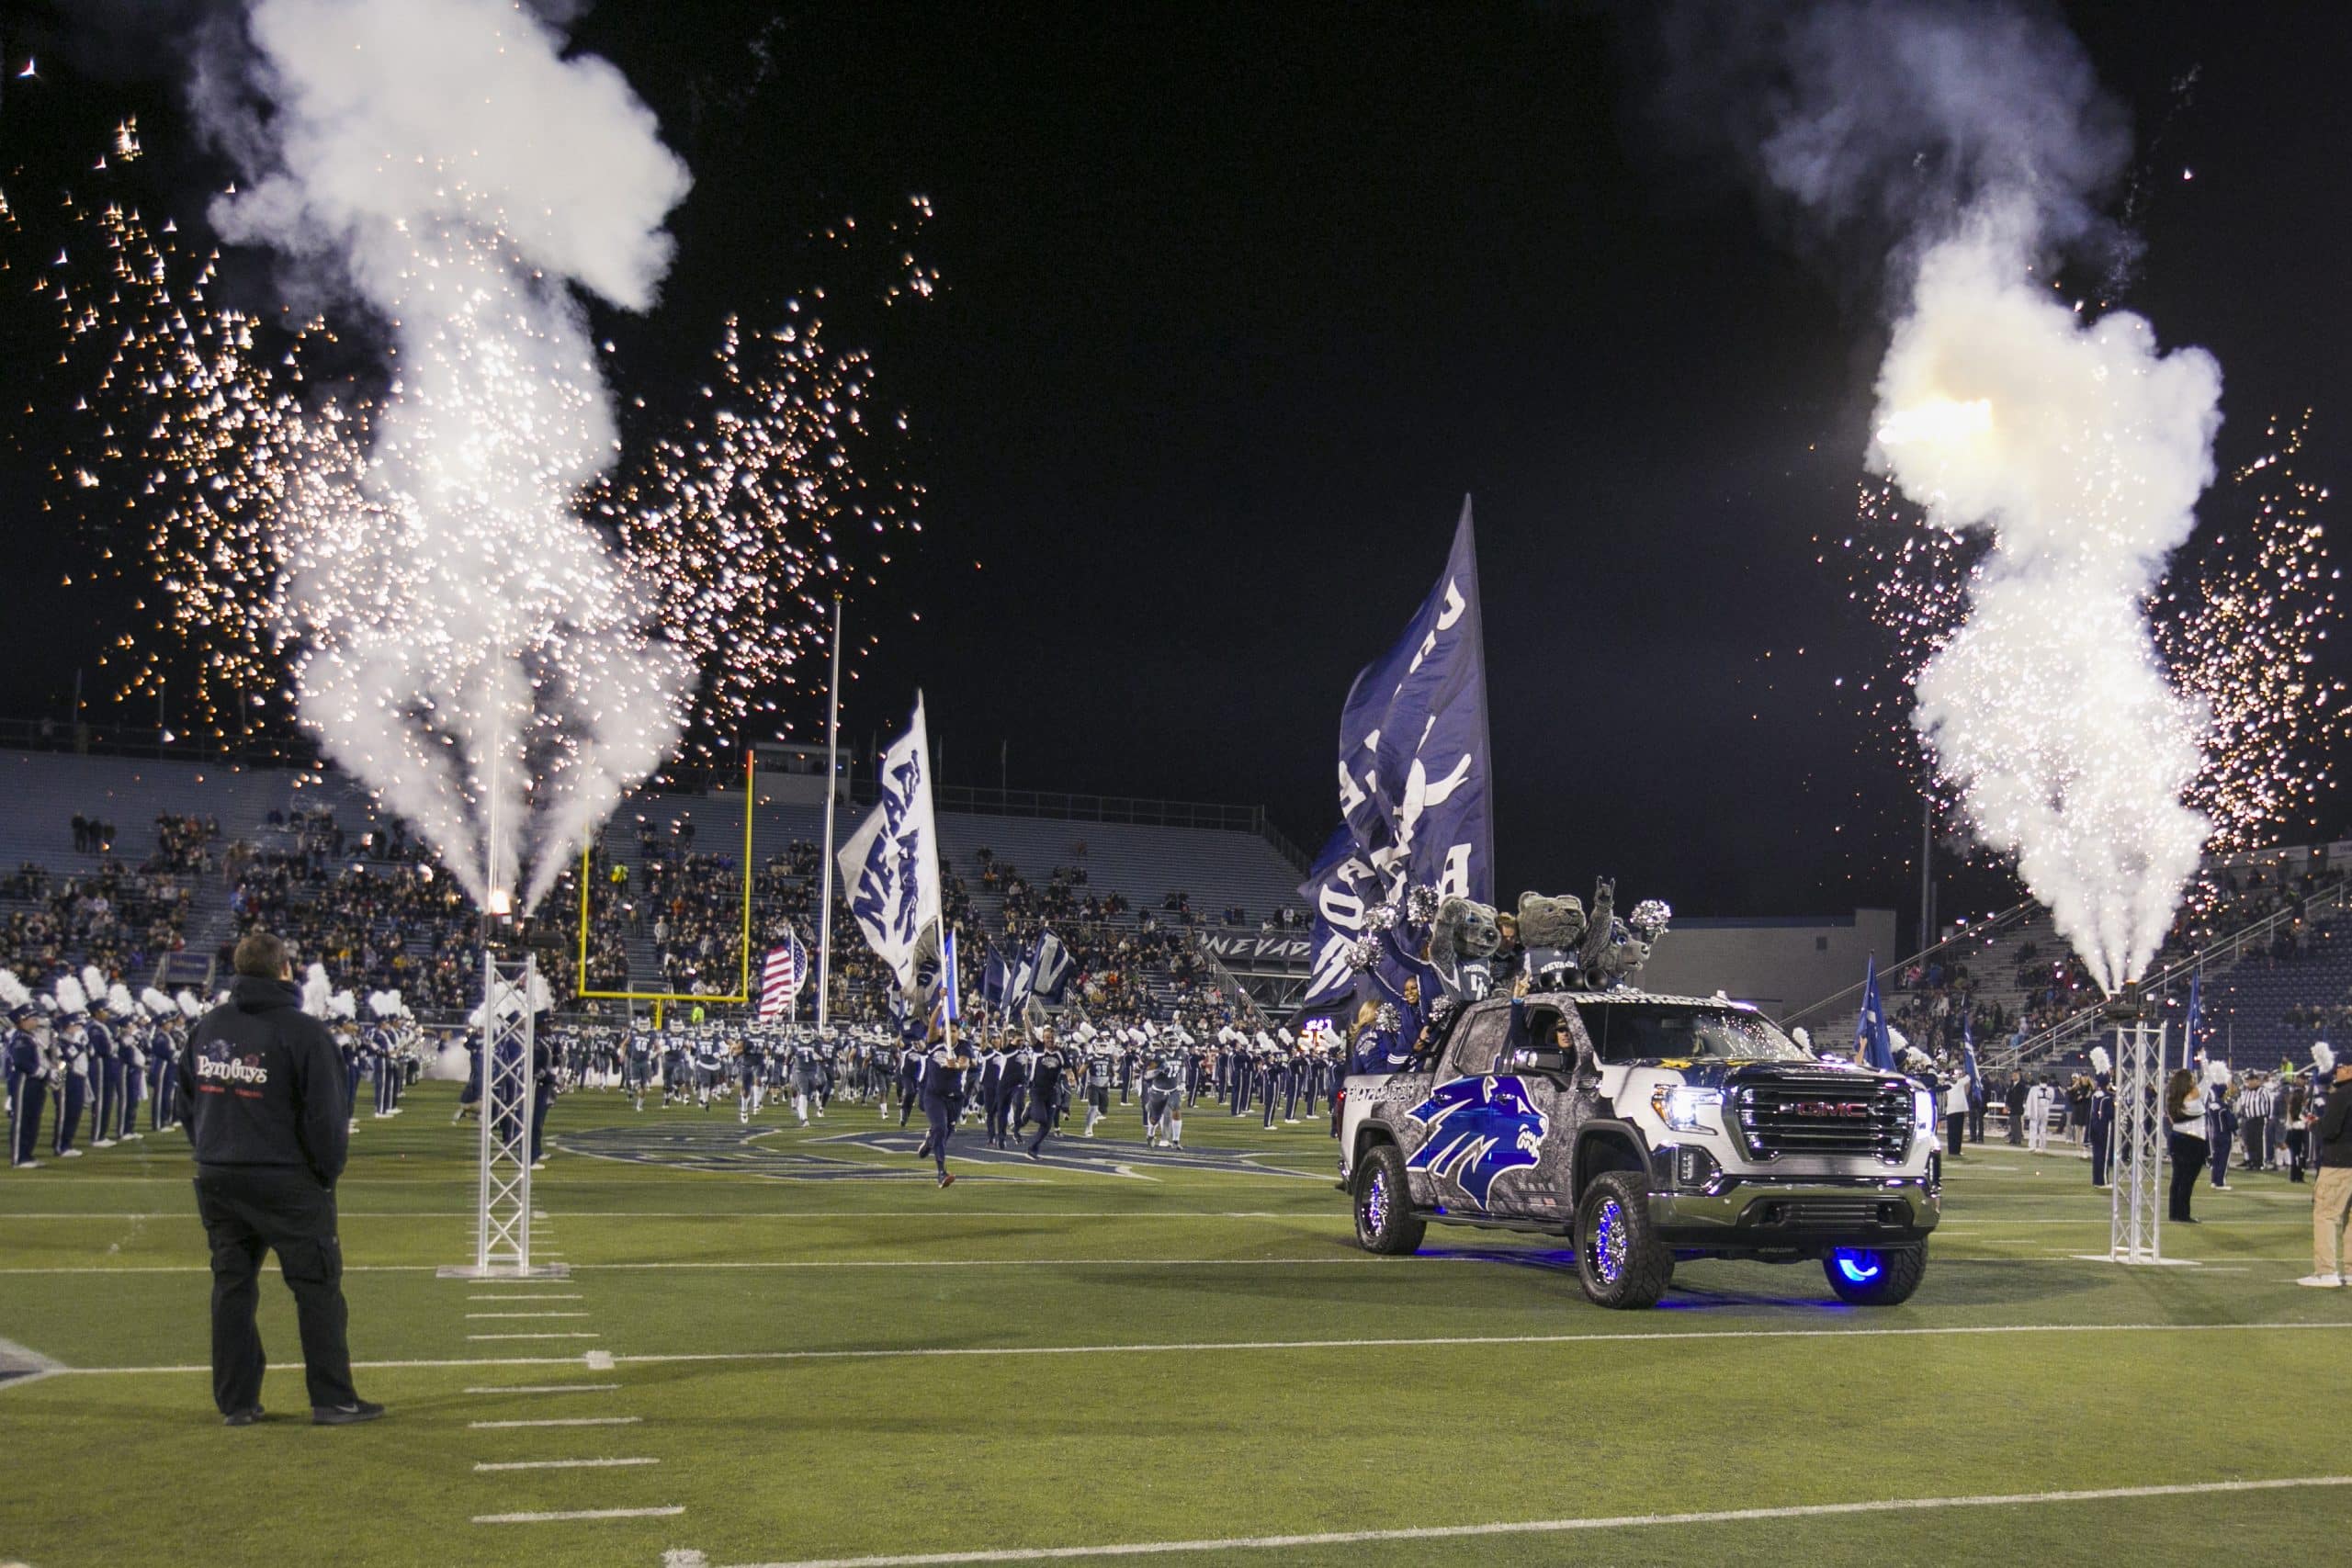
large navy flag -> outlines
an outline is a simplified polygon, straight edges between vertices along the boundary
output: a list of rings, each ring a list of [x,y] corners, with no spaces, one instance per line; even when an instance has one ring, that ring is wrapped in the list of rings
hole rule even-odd
[[[987,947],[983,965],[980,993],[983,1003],[990,1008],[1002,1010],[1006,1003],[1011,975],[1005,959],[990,942]]]
[[[1366,890],[1377,886],[1369,860],[1358,851],[1351,829],[1344,823],[1335,830],[1300,892],[1312,916],[1310,948],[1311,975],[1303,1007],[1326,1008],[1351,993],[1356,977],[1348,959],[1354,942],[1363,935],[1368,905]]]
[[[1057,1005],[1062,1001],[1075,962],[1061,941],[1049,931],[1041,931],[1027,960],[1028,978],[1026,992]]]
[[[890,964],[901,988],[913,985],[916,943],[923,931],[940,921],[941,896],[923,705],[919,694],[909,731],[892,743],[879,761],[879,803],[837,855],[851,913],[875,952]]]
[[[1343,707],[1339,738],[1338,779],[1343,816],[1385,893],[1401,882],[1432,886],[1441,894],[1493,903],[1491,827],[1488,795],[1488,727],[1471,504],[1465,498],[1445,570],[1390,653],[1360,671]]]
[[[1888,1073],[1895,1070],[1886,1018],[1876,977],[1874,953],[1867,962],[1865,985],[1860,1010],[1858,1016],[1855,1043],[1857,1064]]]
[[[1487,703],[1471,504],[1466,496],[1445,570],[1390,653],[1359,672],[1342,709],[1337,773],[1343,822],[1300,890],[1314,918],[1310,947],[1313,972],[1304,1006],[1328,1007],[1353,986],[1346,953],[1363,933],[1366,912],[1409,883],[1491,904],[1493,882]]]

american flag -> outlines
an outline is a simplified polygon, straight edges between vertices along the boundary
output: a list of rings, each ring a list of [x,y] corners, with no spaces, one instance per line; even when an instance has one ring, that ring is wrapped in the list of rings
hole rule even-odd
[[[792,1012],[807,969],[806,953],[796,932],[787,931],[786,942],[771,950],[764,962],[758,1017],[763,1020]]]

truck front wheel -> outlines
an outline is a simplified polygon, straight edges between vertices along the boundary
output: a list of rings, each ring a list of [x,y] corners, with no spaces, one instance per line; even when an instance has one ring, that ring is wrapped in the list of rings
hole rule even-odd
[[[1589,1298],[1600,1306],[1617,1309],[1643,1309],[1656,1304],[1672,1279],[1673,1254],[1658,1241],[1649,1213],[1646,1186],[1637,1173],[1614,1169],[1600,1174],[1587,1189],[1577,1206],[1577,1249],[1581,1284]]]
[[[1366,1251],[1385,1255],[1405,1255],[1417,1251],[1426,1233],[1426,1222],[1411,1213],[1404,1156],[1395,1145],[1384,1143],[1367,1148],[1358,1164],[1353,1182],[1355,1227],[1359,1243]]]
[[[1884,1248],[1838,1248],[1824,1258],[1825,1274],[1837,1297],[1849,1304],[1879,1306],[1895,1305],[1910,1298],[1925,1275],[1926,1247],[1924,1243],[1916,1246]]]

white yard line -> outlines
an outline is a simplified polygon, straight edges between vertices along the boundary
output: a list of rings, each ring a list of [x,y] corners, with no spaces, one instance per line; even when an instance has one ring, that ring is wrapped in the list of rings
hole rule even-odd
[[[602,1337],[594,1331],[551,1331],[541,1332],[469,1334],[466,1338],[472,1341],[572,1339]]]
[[[1697,1525],[1711,1525],[1959,1508],[2063,1504],[2352,1485],[2352,1474],[2257,1481],[2233,1481],[2071,1491],[1888,1499],[1672,1514],[1627,1515],[1269,1536],[1129,1542],[1099,1546],[1002,1549],[781,1561],[737,1568],[942,1568],[945,1565],[1034,1562],[1238,1551],[1285,1551],[1330,1546]]]
[[[534,1394],[616,1391],[624,1386],[618,1382],[524,1385],[478,1386],[464,1388],[461,1393],[469,1395]],[[635,1418],[596,1418],[600,1420],[631,1420]]]
[[[558,1311],[554,1312],[506,1312],[469,1313],[463,1314],[467,1320],[503,1319],[576,1319],[588,1317],[593,1314],[585,1311]]]
[[[592,1349],[582,1357],[435,1359],[363,1361],[353,1363],[359,1370],[407,1370],[492,1366],[581,1366],[609,1371],[616,1364],[880,1359],[960,1357],[1023,1357],[1192,1352],[1439,1348],[1644,1342],[1673,1347],[1716,1340],[1870,1338],[2176,1333],[2352,1331],[2352,1322],[2259,1322],[2216,1324],[2010,1325],[1866,1328],[1720,1329],[1486,1337],[1471,1336],[1023,1346],[624,1354]],[[209,1374],[208,1364],[59,1368],[59,1376]],[[294,1375],[299,1367],[273,1367],[274,1375]]]
[[[515,1513],[473,1516],[471,1522],[478,1524],[520,1524],[623,1518],[662,1517],[682,1515],[685,1510],[683,1505],[648,1507],[600,1509],[551,1512]]]
[[[662,1462],[658,1458],[631,1457],[489,1462],[478,1462],[472,1467],[476,1472],[570,1469],[633,1467],[654,1465]]]
[[[642,1418],[638,1416],[537,1419],[485,1420],[468,1422],[469,1429],[505,1429],[555,1427],[605,1427],[640,1424]]]
[[[514,1303],[556,1301],[578,1301],[583,1299],[580,1293],[546,1293],[540,1294],[508,1295],[471,1295],[467,1298],[469,1303]]]

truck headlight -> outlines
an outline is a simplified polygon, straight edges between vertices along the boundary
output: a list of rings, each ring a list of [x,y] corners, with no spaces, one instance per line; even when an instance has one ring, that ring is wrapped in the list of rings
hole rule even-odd
[[[1922,1089],[1915,1089],[1913,1095],[1915,1123],[1918,1130],[1926,1131],[1931,1128],[1935,1120],[1935,1098],[1932,1091]]]
[[[1670,1130],[1689,1132],[1702,1132],[1716,1130],[1712,1122],[1700,1120],[1702,1112],[1718,1111],[1723,1102],[1722,1090],[1712,1089],[1661,1086],[1653,1092],[1652,1106],[1654,1112]]]

